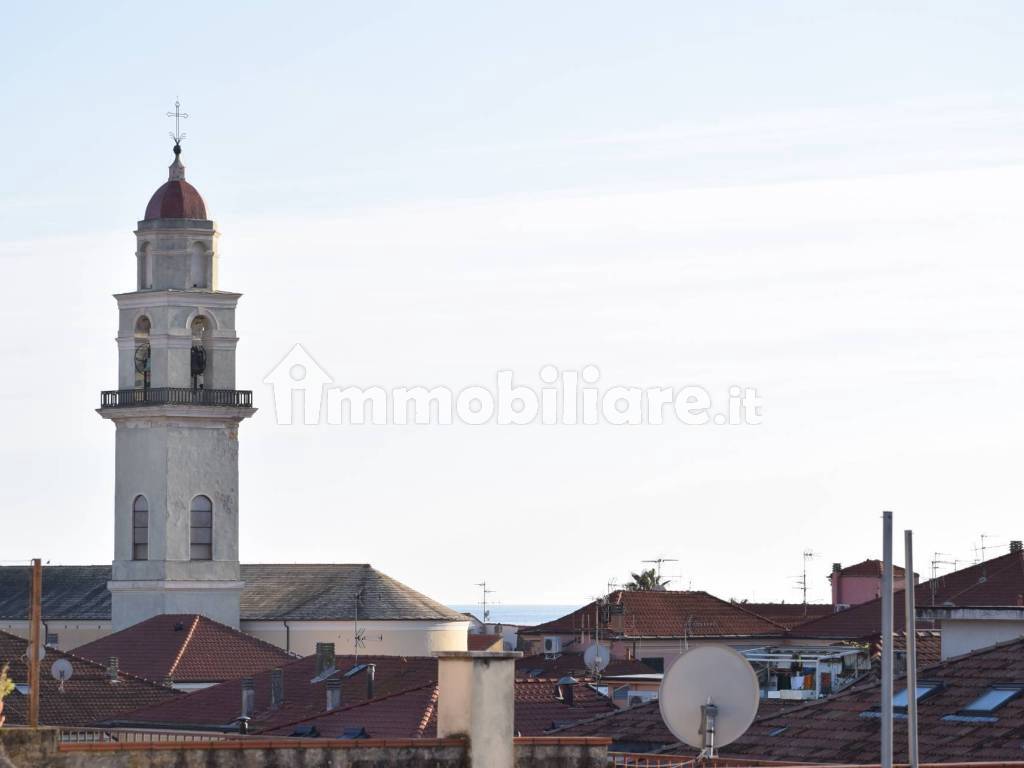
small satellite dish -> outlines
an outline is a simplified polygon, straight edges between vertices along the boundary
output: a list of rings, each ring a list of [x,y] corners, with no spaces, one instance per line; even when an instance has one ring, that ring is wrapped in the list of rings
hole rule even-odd
[[[607,646],[595,644],[590,645],[584,652],[583,658],[586,668],[599,672],[604,670],[608,665],[610,661],[610,652]]]
[[[753,668],[741,654],[726,645],[710,644],[693,647],[675,660],[664,675],[659,694],[659,707],[663,721],[679,740],[701,751],[701,756],[714,756],[717,749],[735,741],[748,729],[757,713],[759,702],[759,684]]]
[[[51,674],[54,679],[61,682],[69,680],[73,674],[73,667],[70,661],[65,658],[59,658],[51,665]]]

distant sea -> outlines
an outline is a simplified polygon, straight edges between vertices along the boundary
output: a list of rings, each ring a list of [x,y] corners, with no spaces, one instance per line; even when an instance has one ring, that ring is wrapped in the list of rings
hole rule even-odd
[[[491,622],[496,622],[530,626],[540,624],[558,618],[578,609],[579,605],[496,604],[495,604],[488,606]],[[482,619],[482,610],[479,604],[464,605],[449,605],[453,610],[470,613],[477,617]]]

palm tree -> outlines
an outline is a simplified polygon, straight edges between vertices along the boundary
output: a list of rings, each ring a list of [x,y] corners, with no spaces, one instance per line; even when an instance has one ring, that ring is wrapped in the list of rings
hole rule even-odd
[[[670,580],[661,580],[653,567],[652,569],[644,570],[639,573],[631,573],[631,581],[624,586],[625,589],[631,591],[664,591]]]

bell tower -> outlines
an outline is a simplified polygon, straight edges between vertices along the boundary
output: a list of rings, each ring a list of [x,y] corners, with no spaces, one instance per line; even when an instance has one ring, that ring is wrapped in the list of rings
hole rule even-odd
[[[176,133],[168,181],[155,192],[135,233],[137,240],[136,290],[117,295],[119,368],[117,389],[102,393],[99,414],[116,426],[115,539],[111,582],[113,632],[152,616],[167,613],[198,613],[238,628],[241,590],[238,544],[239,501],[238,464],[238,431],[241,421],[253,415],[252,392],[235,389],[235,313],[240,294],[218,289],[218,232],[197,189],[187,182],[181,158],[180,134]]]

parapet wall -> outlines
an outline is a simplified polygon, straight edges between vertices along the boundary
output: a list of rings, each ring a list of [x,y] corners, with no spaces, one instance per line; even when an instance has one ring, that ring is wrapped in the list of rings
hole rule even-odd
[[[460,739],[365,739],[359,740],[246,738],[209,741],[131,743],[110,742],[88,743],[60,743],[58,729],[0,728],[0,768],[177,768],[184,766],[251,768],[470,768],[466,743]],[[515,768],[606,768],[608,740],[588,738],[515,738]]]

